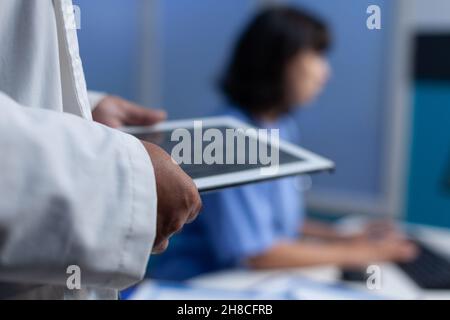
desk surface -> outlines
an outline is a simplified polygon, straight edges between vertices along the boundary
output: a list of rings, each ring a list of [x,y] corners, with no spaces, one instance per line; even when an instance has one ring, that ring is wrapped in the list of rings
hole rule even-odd
[[[277,279],[287,279],[293,276],[298,276],[328,284],[335,283],[339,280],[340,271],[337,267],[331,266],[322,267],[284,270],[261,271],[241,270],[229,271],[198,277],[189,282],[194,285],[214,289],[239,290],[258,290],[270,292],[275,292],[280,288],[277,288]],[[345,283],[349,286],[357,289],[364,293],[378,296],[382,298],[401,299],[446,299],[450,300],[450,291],[437,291],[423,290],[417,286],[414,282],[395,265],[387,263],[379,265],[381,269],[381,289],[377,290],[369,290],[364,283]],[[450,256],[450,230],[419,226],[413,226],[418,238],[436,250]],[[312,298],[319,298],[313,295]],[[323,298],[333,298],[324,296]]]

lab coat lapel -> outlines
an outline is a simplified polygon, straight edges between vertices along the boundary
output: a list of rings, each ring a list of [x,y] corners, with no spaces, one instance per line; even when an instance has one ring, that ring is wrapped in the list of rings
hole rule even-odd
[[[75,114],[87,119],[92,120],[92,116],[88,98],[86,83],[79,51],[78,41],[76,29],[76,23],[73,5],[71,0],[53,0],[57,24],[58,34],[62,87],[64,112]]]

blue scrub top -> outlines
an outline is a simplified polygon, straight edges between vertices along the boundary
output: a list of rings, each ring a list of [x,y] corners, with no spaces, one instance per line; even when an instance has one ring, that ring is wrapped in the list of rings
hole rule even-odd
[[[193,223],[185,227],[182,232],[171,240],[171,244],[167,252],[159,256],[155,264],[151,263],[150,276],[157,279],[166,280],[184,280],[204,273],[239,267],[243,267],[242,263],[245,259],[265,252],[278,242],[294,240],[299,237],[304,217],[303,197],[299,187],[301,182],[299,177],[291,177],[278,180],[253,184],[221,191],[206,195],[202,197],[204,207],[198,219]],[[260,128],[275,128],[280,129],[280,138],[295,143],[299,142],[297,125],[292,117],[286,117],[279,120],[275,123],[257,123],[236,108],[228,108],[222,114],[231,115]]]

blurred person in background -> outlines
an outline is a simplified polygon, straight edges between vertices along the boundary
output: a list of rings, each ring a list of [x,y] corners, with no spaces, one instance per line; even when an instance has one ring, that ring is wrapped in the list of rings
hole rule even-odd
[[[374,223],[366,227],[364,231],[351,236],[342,236],[332,226],[306,220],[303,197],[298,187],[299,178],[285,178],[280,180],[239,187],[208,195],[203,198],[204,208],[202,216],[194,223],[186,228],[166,254],[162,256],[151,273],[154,278],[170,280],[182,280],[201,274],[231,268],[242,267],[259,269],[286,268],[331,264],[346,267],[357,267],[383,261],[404,261],[414,258],[415,248],[393,229],[384,223]],[[299,143],[299,133],[293,114],[300,107],[312,101],[323,89],[330,75],[330,69],[325,55],[330,45],[330,33],[324,23],[303,11],[288,7],[276,7],[263,10],[248,26],[239,39],[221,84],[222,90],[230,105],[222,113],[234,116],[260,128],[279,128],[281,138],[295,143]]]

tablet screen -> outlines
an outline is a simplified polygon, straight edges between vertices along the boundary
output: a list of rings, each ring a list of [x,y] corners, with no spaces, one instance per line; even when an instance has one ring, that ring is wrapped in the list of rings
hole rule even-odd
[[[221,165],[216,163],[210,164],[194,164],[194,155],[192,152],[190,164],[181,163],[180,166],[192,179],[205,178],[214,175],[243,172],[252,169],[258,169],[271,166],[269,165],[265,165],[257,158],[257,164],[250,164],[248,152],[244,152],[245,159],[244,164],[237,164],[238,144],[233,142],[234,151],[226,150],[228,144],[223,144],[223,151],[222,155],[225,155],[231,151],[234,156],[233,164],[227,164],[225,159]],[[180,142],[171,140],[173,130],[164,130],[159,132],[144,134],[134,134],[138,139],[156,144],[166,151],[170,155],[175,147]],[[305,160],[300,157],[295,156],[282,150],[277,150],[279,153],[279,163],[280,165],[303,161]],[[226,134],[226,130],[231,128],[223,126],[216,127],[204,127],[204,131],[212,128],[220,131],[224,137]],[[245,145],[248,146],[251,144],[251,140],[256,140],[257,137],[245,136],[246,141]],[[187,129],[190,133],[191,141],[191,145],[194,146],[194,129]],[[258,147],[268,148],[267,149],[270,156],[270,147],[264,143],[262,145],[258,145]],[[201,151],[203,153],[208,145],[208,143],[203,143]]]

